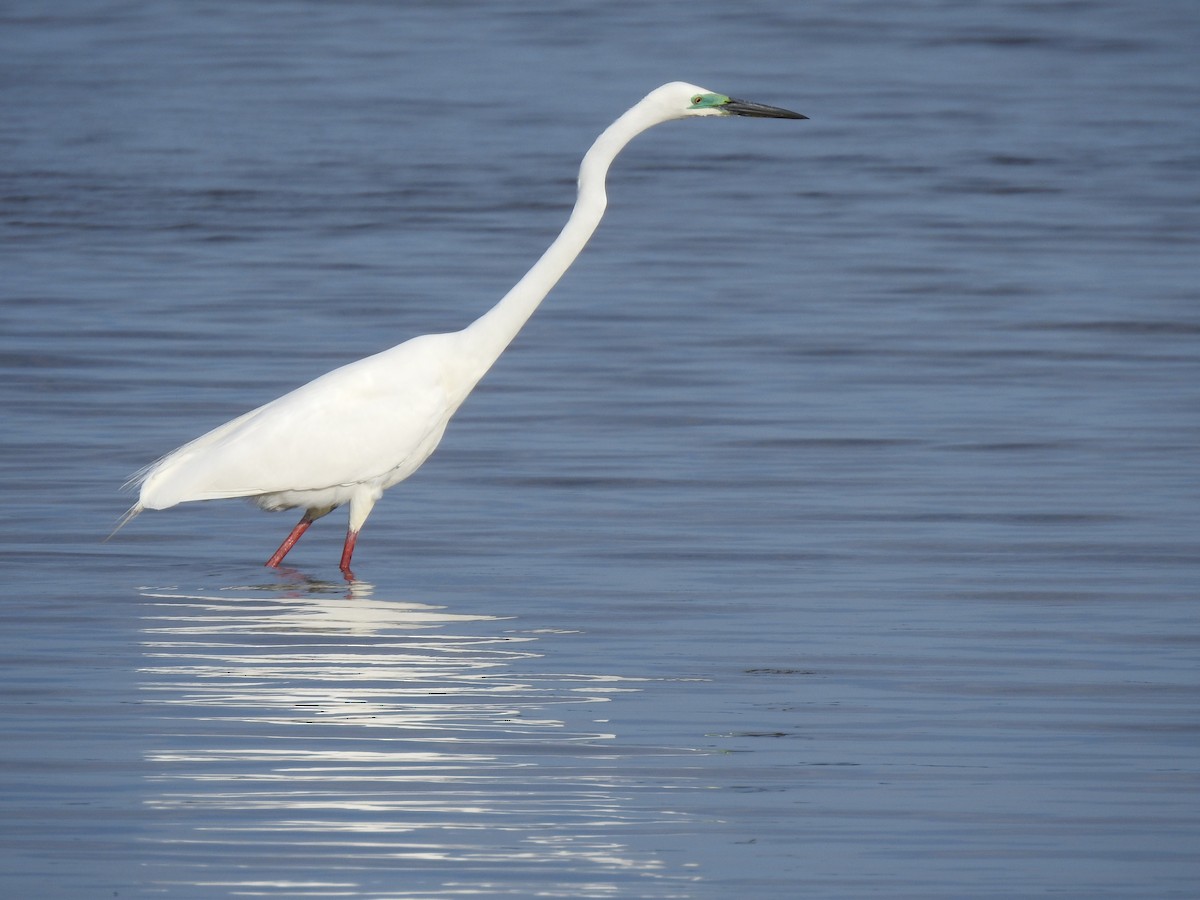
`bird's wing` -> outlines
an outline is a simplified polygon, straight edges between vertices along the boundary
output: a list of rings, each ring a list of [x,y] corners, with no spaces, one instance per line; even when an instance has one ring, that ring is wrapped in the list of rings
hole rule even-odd
[[[431,453],[461,399],[441,360],[437,339],[444,336],[430,334],[333,371],[190,442],[151,467],[142,478],[141,504],[148,508],[164,508],[181,502],[310,490],[369,482],[405,469],[393,482],[411,473]]]

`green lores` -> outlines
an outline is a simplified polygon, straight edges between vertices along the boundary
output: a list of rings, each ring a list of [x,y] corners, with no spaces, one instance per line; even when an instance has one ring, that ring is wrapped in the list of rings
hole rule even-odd
[[[731,98],[722,94],[714,93],[696,94],[692,99],[691,109],[719,108],[729,103]]]

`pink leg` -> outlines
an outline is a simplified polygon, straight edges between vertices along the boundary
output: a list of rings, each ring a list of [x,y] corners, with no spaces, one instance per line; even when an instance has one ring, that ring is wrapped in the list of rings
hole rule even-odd
[[[290,551],[313,522],[314,519],[307,511],[300,521],[292,530],[280,546],[265,564],[268,567],[278,567],[286,555]]]
[[[352,555],[354,550],[358,535],[358,531],[348,530],[346,538],[339,568],[345,575],[350,575],[350,564]]]

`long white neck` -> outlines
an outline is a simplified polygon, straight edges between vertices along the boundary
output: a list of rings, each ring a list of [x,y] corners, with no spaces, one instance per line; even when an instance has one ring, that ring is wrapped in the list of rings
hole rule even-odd
[[[655,105],[642,101],[621,116],[600,135],[584,156],[579,172],[577,201],[564,228],[535,264],[493,308],[463,330],[462,335],[467,341],[473,361],[481,366],[478,377],[482,377],[517,334],[553,287],[579,255],[601,221],[607,205],[605,181],[611,163],[623,148],[636,136],[665,118]]]

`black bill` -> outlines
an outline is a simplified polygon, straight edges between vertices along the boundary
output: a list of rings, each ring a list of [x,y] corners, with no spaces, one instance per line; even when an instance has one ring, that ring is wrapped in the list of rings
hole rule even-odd
[[[807,119],[807,116],[788,110],[763,104],[738,99],[730,98],[728,102],[722,105],[722,110],[728,114],[749,117],[760,117],[798,119]]]

